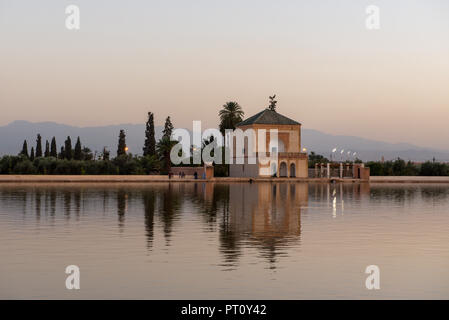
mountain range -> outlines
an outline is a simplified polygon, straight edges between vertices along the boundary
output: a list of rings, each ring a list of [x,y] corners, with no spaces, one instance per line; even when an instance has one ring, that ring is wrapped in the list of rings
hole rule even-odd
[[[50,122],[40,122],[36,123],[19,120],[0,127],[0,155],[13,154],[18,154],[22,148],[23,140],[27,140],[29,148],[35,145],[36,135],[41,134],[44,148],[46,140],[50,140],[55,135],[58,146],[58,150],[68,136],[71,136],[73,146],[79,136],[83,145],[89,147],[92,151],[100,153],[104,147],[111,151],[111,155],[116,155],[118,136],[120,129],[124,129],[126,133],[126,141],[130,152],[134,154],[141,154],[144,141],[145,124],[124,124],[90,127],[80,127]],[[388,160],[395,159],[399,157],[405,160],[420,161],[426,161],[434,158],[438,161],[449,161],[449,151],[422,147],[406,143],[391,143],[352,136],[334,135],[311,129],[302,129],[302,146],[311,151],[329,158],[332,154],[334,160],[352,158],[355,151],[356,156],[364,161],[383,159]],[[156,140],[162,136],[163,127],[156,125],[155,130]],[[336,152],[332,153],[334,148],[338,148]],[[351,157],[347,156],[350,150]]]

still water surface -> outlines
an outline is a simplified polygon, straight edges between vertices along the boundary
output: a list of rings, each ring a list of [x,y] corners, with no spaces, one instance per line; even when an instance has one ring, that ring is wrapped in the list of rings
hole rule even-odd
[[[449,299],[449,184],[428,185],[267,183],[245,184],[181,183],[150,185],[135,184],[15,185],[0,185],[0,298],[39,298],[62,299],[70,298],[207,299],[262,299],[353,298],[357,299],[410,298]],[[81,273],[81,290],[65,289],[65,267],[73,264],[79,266]],[[381,290],[365,289],[365,267],[373,264],[379,266],[381,273]]]

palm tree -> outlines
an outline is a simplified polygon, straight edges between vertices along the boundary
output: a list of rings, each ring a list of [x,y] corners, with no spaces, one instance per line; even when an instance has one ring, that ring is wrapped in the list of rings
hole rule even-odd
[[[235,129],[237,124],[243,120],[244,112],[241,107],[237,102],[227,102],[219,112],[220,122],[219,128],[223,135],[226,129]]]

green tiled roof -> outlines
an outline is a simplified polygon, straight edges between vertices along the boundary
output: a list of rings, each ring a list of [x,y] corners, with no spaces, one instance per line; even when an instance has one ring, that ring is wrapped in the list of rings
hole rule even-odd
[[[284,116],[274,111],[266,109],[252,116],[241,122],[236,125],[237,127],[242,126],[256,124],[267,124],[290,125],[300,125],[300,123]]]

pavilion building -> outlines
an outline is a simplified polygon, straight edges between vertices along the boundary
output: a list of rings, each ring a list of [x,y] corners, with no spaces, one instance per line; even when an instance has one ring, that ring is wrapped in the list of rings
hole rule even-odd
[[[302,152],[301,145],[301,124],[298,122],[280,114],[272,109],[266,109],[240,122],[236,127],[244,132],[251,128],[255,134],[253,146],[255,154],[259,150],[257,137],[259,130],[265,130],[266,134],[266,144],[265,151],[269,155],[277,151],[277,158],[262,162],[256,157],[256,163],[251,164],[244,160],[242,164],[237,164],[236,160],[238,156],[235,151],[235,145],[234,143],[233,162],[230,166],[230,177],[277,177],[308,178],[308,158],[306,152]],[[277,144],[274,140],[275,136],[270,136],[270,129],[277,129]],[[248,147],[246,144],[243,152],[243,156],[246,160],[248,156]]]

